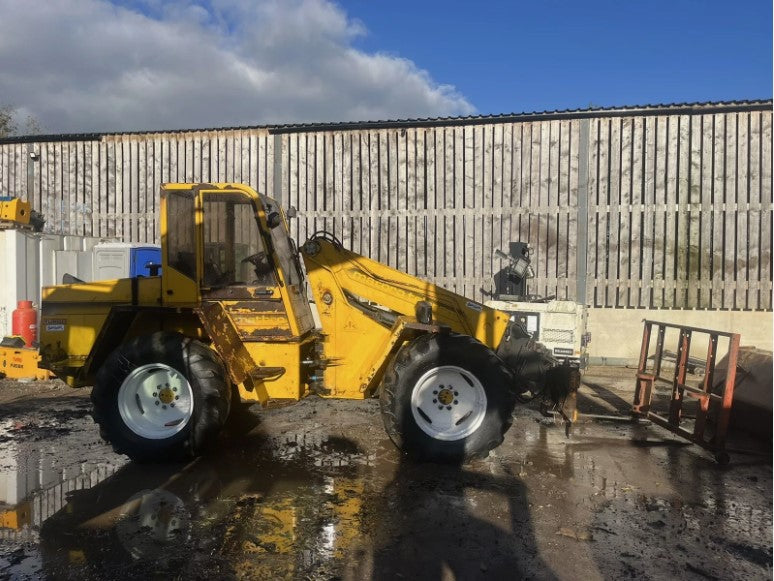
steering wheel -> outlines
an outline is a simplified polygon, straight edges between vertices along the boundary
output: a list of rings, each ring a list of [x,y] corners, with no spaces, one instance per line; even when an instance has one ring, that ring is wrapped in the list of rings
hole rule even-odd
[[[250,263],[257,267],[261,263],[266,261],[266,256],[265,252],[261,251],[260,252],[250,255],[242,259],[240,263]]]
[[[264,274],[271,272],[272,268],[271,264],[265,252],[263,250],[246,257],[240,261],[242,264],[249,263],[253,265],[255,269],[255,273],[259,278]]]

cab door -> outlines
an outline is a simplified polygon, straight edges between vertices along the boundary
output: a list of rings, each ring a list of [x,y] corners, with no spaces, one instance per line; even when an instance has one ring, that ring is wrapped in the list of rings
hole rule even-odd
[[[201,237],[202,274],[200,283],[202,304],[219,302],[231,319],[242,341],[289,340],[295,335],[286,310],[270,240],[261,225],[265,223],[265,216],[254,198],[241,190],[200,190],[202,212]]]

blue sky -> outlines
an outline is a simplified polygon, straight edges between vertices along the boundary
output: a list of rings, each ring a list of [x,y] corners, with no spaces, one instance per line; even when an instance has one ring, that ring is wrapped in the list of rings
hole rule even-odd
[[[662,0],[574,2],[551,0],[540,2],[492,1],[484,2],[391,0],[387,2],[368,0],[344,0],[340,3],[351,17],[362,20],[369,33],[356,39],[355,45],[369,51],[387,51],[413,60],[437,81],[454,85],[482,114],[599,106],[764,98],[772,96],[772,0],[727,1]]]
[[[0,0],[0,105],[15,107],[18,126],[28,115],[38,120],[44,132],[67,133],[188,129],[307,122],[361,121],[684,102],[770,98],[772,94],[772,0],[727,2],[690,0],[620,2],[463,2],[456,0],[65,0],[32,3],[27,0]]]

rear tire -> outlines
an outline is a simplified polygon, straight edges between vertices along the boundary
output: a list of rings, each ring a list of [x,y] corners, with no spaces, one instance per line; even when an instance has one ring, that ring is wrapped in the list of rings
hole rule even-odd
[[[102,437],[111,444],[116,452],[124,454],[136,461],[172,461],[197,456],[214,440],[228,417],[231,398],[230,384],[217,354],[204,344],[175,333],[160,332],[135,338],[118,348],[109,356],[98,372],[91,396],[95,421],[99,424]]]
[[[385,429],[395,445],[410,457],[420,460],[461,463],[473,459],[486,457],[490,451],[501,444],[505,433],[512,423],[512,414],[516,399],[511,387],[513,378],[500,359],[487,347],[472,337],[450,333],[424,335],[404,345],[388,365],[380,391],[380,405]]]

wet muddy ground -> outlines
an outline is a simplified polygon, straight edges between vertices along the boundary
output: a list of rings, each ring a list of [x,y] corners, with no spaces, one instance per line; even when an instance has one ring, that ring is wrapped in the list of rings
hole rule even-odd
[[[19,383],[0,381],[0,578],[21,579],[228,579],[625,579],[766,579],[772,576],[772,453],[762,457],[733,454],[729,466],[718,466],[710,455],[655,426],[580,420],[568,440],[562,427],[544,419],[531,406],[520,407],[504,444],[486,459],[460,467],[405,462],[383,433],[376,402],[339,402],[312,398],[288,407],[254,411],[255,426],[245,435],[225,434],[216,452],[189,464],[157,466],[131,464],[102,443],[89,415],[88,394],[55,382]],[[592,368],[585,376],[578,408],[589,413],[625,412],[632,399],[633,369]]]

